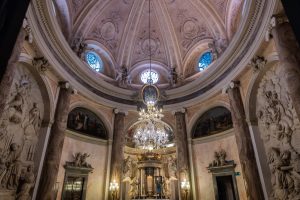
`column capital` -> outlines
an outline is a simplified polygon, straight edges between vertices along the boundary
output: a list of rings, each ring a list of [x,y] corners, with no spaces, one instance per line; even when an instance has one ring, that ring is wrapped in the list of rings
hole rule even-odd
[[[229,89],[238,88],[240,85],[240,81],[231,81],[229,84],[225,85],[225,86],[222,90],[222,94],[226,94],[227,93]]]
[[[172,113],[174,115],[177,113],[184,113],[182,114],[186,113],[186,108],[180,108],[176,110],[173,110]]]

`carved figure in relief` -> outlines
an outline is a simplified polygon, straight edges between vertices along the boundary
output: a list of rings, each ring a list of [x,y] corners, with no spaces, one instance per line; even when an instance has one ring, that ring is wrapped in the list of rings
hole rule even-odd
[[[9,121],[15,123],[15,124],[19,124],[23,121],[25,108],[27,102],[26,101],[26,97],[27,97],[30,86],[30,84],[28,79],[25,75],[24,77],[22,77],[19,83],[20,84],[16,84],[16,90],[17,92],[13,99],[9,102],[8,107],[9,117]]]
[[[137,175],[138,170],[137,169],[137,165],[133,159],[129,156],[123,161],[123,174],[124,178],[123,181],[127,181],[136,177]]]
[[[29,165],[26,170],[26,172],[22,174],[20,178],[19,191],[18,191],[16,196],[16,200],[30,200],[31,198],[30,192],[32,187],[34,186],[35,181],[35,177],[33,171],[33,166],[31,165]]]
[[[76,153],[73,157],[74,157],[74,161],[72,162],[68,162],[66,163],[76,167],[79,167],[92,168],[92,167],[89,163],[88,164],[86,160],[89,156],[90,158],[90,155],[86,153],[81,153],[80,152]]]
[[[225,150],[223,149],[222,149],[219,151],[214,153],[214,155],[215,159],[209,164],[209,167],[213,167],[222,166],[226,165],[228,162],[226,160],[227,154]]]
[[[138,196],[138,190],[139,182],[137,178],[135,177],[129,181],[130,186],[129,195],[131,198]]]
[[[4,160],[1,161],[5,163],[5,171],[3,172],[3,176],[1,180],[1,186],[4,188],[12,190],[12,189],[16,189],[18,185],[19,176],[21,164],[21,161],[19,160],[20,156],[22,150],[21,150],[20,146],[15,143],[10,144],[10,148],[9,152],[7,156]]]
[[[279,200],[293,200],[300,199],[300,156],[298,150],[292,145],[297,145],[293,141],[295,133],[299,132],[299,121],[295,119],[295,111],[293,107],[289,96],[286,91],[281,89],[281,80],[276,69],[270,69],[262,80],[258,92],[257,116],[261,133],[264,140],[265,149],[268,149],[268,162],[271,172],[271,180],[273,188],[272,199]]]
[[[33,129],[35,133],[35,135],[38,135],[38,132],[40,128],[41,123],[40,112],[40,111],[38,107],[36,102],[34,102],[33,105],[32,109],[29,112],[29,122],[28,126],[32,126]]]

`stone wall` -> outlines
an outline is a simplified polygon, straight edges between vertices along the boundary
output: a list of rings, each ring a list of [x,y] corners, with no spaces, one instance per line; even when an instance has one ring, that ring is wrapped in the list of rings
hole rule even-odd
[[[234,160],[237,165],[235,169],[236,172],[241,172],[241,167],[239,159],[239,154],[237,148],[235,137],[232,128],[231,130],[220,133],[216,135],[193,140],[192,149],[193,158],[194,163],[196,182],[196,187],[197,197],[202,200],[210,200],[215,198],[213,181],[212,174],[208,172],[207,168],[214,159],[214,152],[223,149],[227,152],[227,160]],[[240,176],[236,176],[238,191],[240,200],[246,200],[246,194],[244,182],[242,174]]]
[[[67,135],[64,141],[63,149],[60,163],[58,176],[57,180],[59,188],[57,198],[57,200],[61,199],[63,183],[64,181],[65,171],[64,166],[66,162],[73,161],[73,156],[78,152],[90,154],[90,157],[87,158],[87,162],[94,168],[93,172],[89,174],[88,180],[87,191],[86,199],[93,200],[105,199],[106,178],[108,157],[107,158],[108,150],[108,146],[105,142],[98,139],[90,139],[83,136],[77,135],[68,131]]]

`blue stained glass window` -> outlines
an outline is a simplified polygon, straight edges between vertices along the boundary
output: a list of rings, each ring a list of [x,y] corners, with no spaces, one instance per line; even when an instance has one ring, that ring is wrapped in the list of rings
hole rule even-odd
[[[95,52],[91,51],[90,51],[86,53],[85,57],[86,61],[90,67],[96,71],[96,72],[100,72],[103,68],[103,63],[101,59]]]
[[[211,52],[207,52],[205,53],[200,57],[198,65],[199,71],[203,71],[205,68],[211,64],[213,60],[212,54]]]

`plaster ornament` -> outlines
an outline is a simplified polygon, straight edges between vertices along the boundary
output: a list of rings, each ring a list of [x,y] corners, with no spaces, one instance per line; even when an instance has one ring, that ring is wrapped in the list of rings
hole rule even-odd
[[[226,151],[223,149],[222,149],[219,151],[214,152],[214,158],[215,158],[209,165],[209,167],[217,167],[224,166],[229,162],[226,159],[227,155]]]
[[[27,19],[26,17],[23,21],[23,28],[25,31],[26,32],[25,39],[27,41],[30,43],[33,43],[33,37],[30,25],[29,24]]]
[[[74,155],[73,154],[73,159],[75,159],[71,162],[67,162],[66,166],[67,165],[81,168],[92,168],[92,166],[88,163],[87,163],[86,159],[91,156],[89,154],[85,153],[84,153],[79,152]]]
[[[250,64],[252,67],[255,73],[256,72],[260,70],[263,69],[267,62],[267,61],[264,57],[260,56],[255,56],[250,62]]]
[[[207,29],[208,30],[204,25],[204,24],[199,22],[197,18],[187,16],[187,10],[184,10],[182,9],[178,11],[177,18],[178,19],[180,23],[180,27],[179,29],[182,39],[181,45],[182,45],[185,50],[189,49],[192,45],[205,38],[209,36],[209,33],[207,33]]]
[[[109,48],[110,50],[115,51],[117,50],[118,42],[117,35],[118,37],[119,31],[119,25],[122,20],[122,19],[118,11],[114,11],[109,14],[111,15],[101,21],[100,24],[96,24],[92,30],[90,34],[90,36],[97,39],[101,43]]]
[[[48,61],[45,57],[35,57],[34,59],[33,57],[32,64],[39,72],[44,73],[48,70],[50,65]]]

